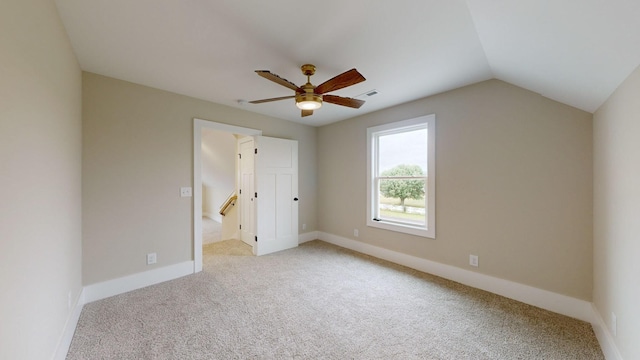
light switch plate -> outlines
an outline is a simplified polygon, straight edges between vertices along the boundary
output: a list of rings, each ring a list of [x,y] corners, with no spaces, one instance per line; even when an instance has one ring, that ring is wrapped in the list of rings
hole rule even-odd
[[[190,187],[181,187],[180,190],[180,196],[183,197],[192,197],[192,188]]]

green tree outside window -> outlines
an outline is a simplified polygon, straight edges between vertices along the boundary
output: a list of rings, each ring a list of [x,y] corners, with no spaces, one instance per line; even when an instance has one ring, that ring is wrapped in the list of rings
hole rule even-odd
[[[399,198],[404,212],[406,212],[405,199],[413,199],[418,200],[423,199],[425,192],[425,181],[422,179],[418,180],[398,179],[385,179],[380,182],[380,191],[383,196],[390,198]],[[424,176],[423,170],[417,165],[411,165],[401,164],[391,169],[384,171],[380,174],[381,177],[416,176]]]

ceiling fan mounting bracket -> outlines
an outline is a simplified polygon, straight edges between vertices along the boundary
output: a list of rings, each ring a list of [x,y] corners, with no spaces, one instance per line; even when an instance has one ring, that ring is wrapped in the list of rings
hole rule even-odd
[[[302,73],[306,76],[311,76],[315,74],[316,68],[314,65],[310,64],[305,64],[301,66]]]

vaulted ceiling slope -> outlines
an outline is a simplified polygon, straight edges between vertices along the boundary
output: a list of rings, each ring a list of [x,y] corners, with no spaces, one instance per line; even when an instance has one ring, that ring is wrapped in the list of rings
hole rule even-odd
[[[640,0],[410,0],[376,1],[364,0],[305,2],[297,0],[188,0],[56,0],[59,11],[83,70],[100,74],[293,121],[319,126],[492,78],[497,78],[593,113],[640,63]],[[359,110],[326,104],[311,116],[302,118],[292,99],[262,104],[246,104],[240,101],[292,95],[291,90],[257,76],[253,70],[268,70],[301,86],[306,80],[299,68],[304,63],[316,64],[317,70],[312,82],[316,85],[346,70],[357,68],[368,80],[333,94],[367,100]],[[379,94],[370,97],[364,94],[375,89]]]

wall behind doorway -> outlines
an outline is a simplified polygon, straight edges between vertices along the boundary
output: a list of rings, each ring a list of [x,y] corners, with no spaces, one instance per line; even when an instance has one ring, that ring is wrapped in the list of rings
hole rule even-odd
[[[236,137],[230,133],[204,128],[202,132],[202,191],[203,196],[202,201],[202,210],[203,216],[206,216],[218,222],[222,222],[222,217],[219,213],[219,208],[227,198],[231,192],[235,191],[236,159],[237,155],[236,144]]]
[[[266,116],[235,108],[87,72],[82,73],[82,129],[83,135],[82,180],[82,273],[83,285],[89,285],[175,264],[181,264],[193,260],[193,198],[179,196],[180,187],[193,186],[193,141],[194,117],[236,126],[263,130],[263,135],[298,140],[300,161],[300,224],[307,224],[307,231],[316,231],[316,128]],[[157,264],[146,266],[146,254],[150,252],[157,252]]]

